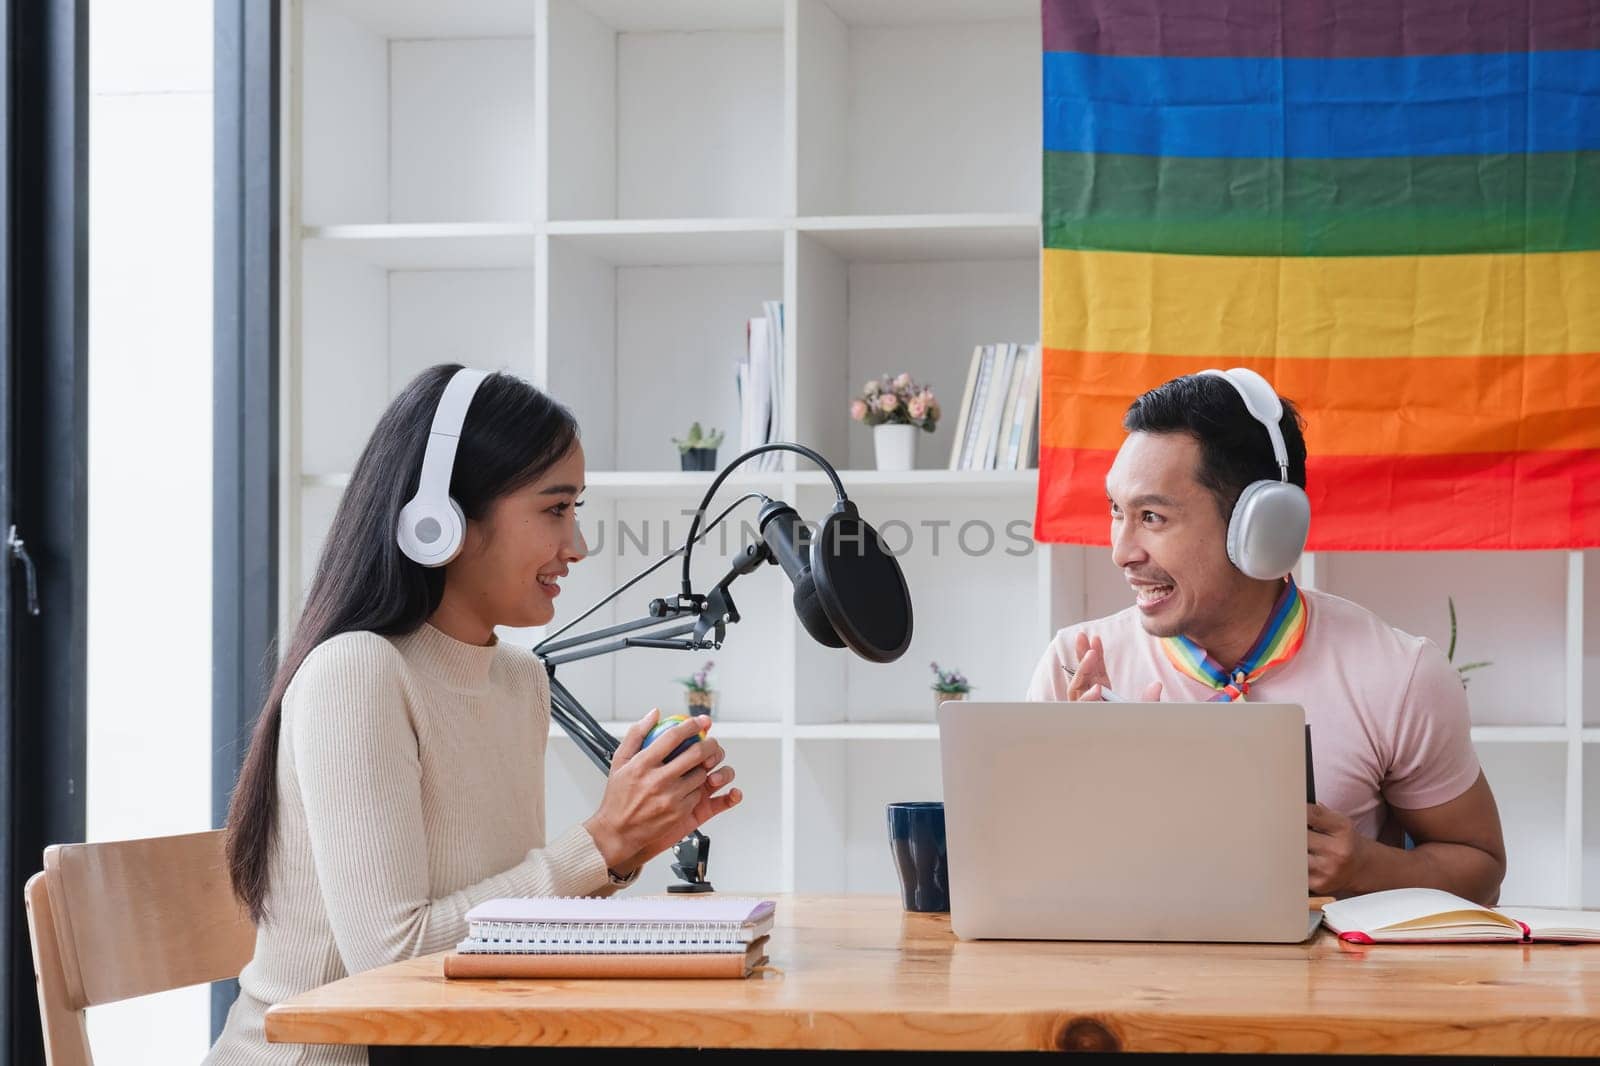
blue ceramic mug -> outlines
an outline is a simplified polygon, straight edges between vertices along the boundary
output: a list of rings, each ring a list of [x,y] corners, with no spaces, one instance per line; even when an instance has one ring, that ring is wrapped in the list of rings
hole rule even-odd
[[[943,802],[895,802],[888,805],[887,814],[891,849],[900,883],[905,909],[918,912],[947,912],[949,908],[949,882]]]

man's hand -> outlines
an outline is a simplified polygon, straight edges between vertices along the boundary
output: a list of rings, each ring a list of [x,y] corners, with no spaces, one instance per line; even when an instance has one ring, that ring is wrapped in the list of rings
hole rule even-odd
[[[1374,842],[1359,834],[1352,819],[1319,803],[1307,804],[1309,890],[1312,894],[1339,896],[1355,894],[1362,875],[1362,867]]]
[[[1079,665],[1076,671],[1072,673],[1066,697],[1071,701],[1099,701],[1103,699],[1101,689],[1110,689],[1110,680],[1106,670],[1104,649],[1101,639],[1097,636],[1091,639],[1081,631],[1076,636],[1075,649]],[[1162,687],[1160,682],[1152,682],[1143,692],[1141,698],[1148,702],[1158,702],[1161,698]]]

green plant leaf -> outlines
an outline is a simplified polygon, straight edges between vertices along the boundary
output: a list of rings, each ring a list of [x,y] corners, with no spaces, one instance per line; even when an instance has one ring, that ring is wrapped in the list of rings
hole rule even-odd
[[[1450,638],[1447,659],[1453,662],[1457,636],[1457,618],[1452,596],[1447,598],[1450,623]]]

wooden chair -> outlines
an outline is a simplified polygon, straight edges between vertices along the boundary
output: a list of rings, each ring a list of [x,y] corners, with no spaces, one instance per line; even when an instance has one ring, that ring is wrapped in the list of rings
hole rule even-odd
[[[27,881],[25,895],[48,1066],[90,1066],[92,1059],[85,1024],[86,1007],[236,976],[254,952],[254,925],[232,894],[224,854],[222,830],[185,835],[91,844],[52,845],[44,851],[44,870]]]

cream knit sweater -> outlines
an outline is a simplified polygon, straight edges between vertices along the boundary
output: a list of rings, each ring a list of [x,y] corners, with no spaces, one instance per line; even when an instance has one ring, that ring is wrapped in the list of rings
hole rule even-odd
[[[488,648],[461,643],[427,624],[402,638],[357,631],[336,636],[312,650],[285,693],[278,750],[275,847],[271,855],[265,917],[223,1033],[205,1061],[217,1064],[365,1063],[366,1049],[266,1043],[263,1016],[269,1005],[355,972],[451,947],[465,935],[467,910],[481,901],[502,896],[607,894],[616,887],[594,842],[580,824],[545,845],[543,769],[551,707],[544,668],[527,651],[500,642]]]

